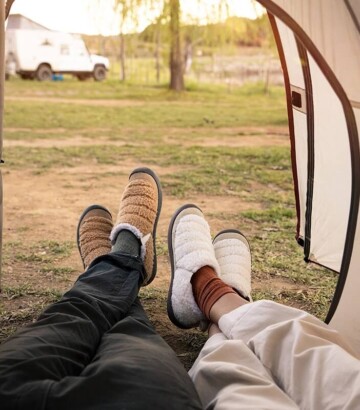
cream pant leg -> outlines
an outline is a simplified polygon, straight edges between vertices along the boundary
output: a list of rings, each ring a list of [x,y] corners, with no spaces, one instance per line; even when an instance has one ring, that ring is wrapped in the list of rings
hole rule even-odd
[[[298,408],[306,410],[343,409],[360,409],[360,362],[338,333],[314,317],[302,311],[267,301],[260,301],[243,306],[222,317],[219,323],[222,334],[215,335],[208,340],[190,372],[203,404],[207,409],[289,409]]]

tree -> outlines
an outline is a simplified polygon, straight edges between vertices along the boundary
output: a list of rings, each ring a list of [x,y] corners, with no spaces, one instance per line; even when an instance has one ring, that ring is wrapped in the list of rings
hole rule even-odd
[[[125,82],[126,78],[126,65],[125,34],[125,28],[131,19],[135,27],[136,26],[137,20],[137,14],[139,7],[147,4],[148,0],[114,0],[114,8],[115,12],[119,17],[120,22],[119,25],[120,51],[120,63],[121,67],[120,80]]]
[[[157,79],[159,82],[160,60],[160,50],[161,36],[166,37],[169,43],[169,55],[170,83],[169,88],[176,91],[181,91],[185,89],[184,80],[184,75],[190,71],[193,57],[194,46],[205,41],[209,35],[200,25],[200,21],[194,20],[194,24],[186,26],[184,34],[181,25],[181,0],[153,0],[151,4],[156,4],[158,9],[162,4],[162,12],[157,18],[155,22],[147,27],[142,34],[142,38],[146,41],[155,41],[156,45],[155,55],[157,74]],[[228,0],[218,0],[212,6],[211,13],[208,17],[212,22],[215,18],[220,21],[223,17],[228,15]],[[205,0],[193,0],[198,6],[209,12],[207,5]],[[219,26],[219,37],[224,36],[224,28]],[[169,30],[165,31],[163,22],[168,21],[168,26]],[[185,40],[185,47],[182,45]]]
[[[181,36],[181,28],[180,24],[181,20],[181,15],[180,0],[168,0],[169,13],[170,17],[170,89],[178,91],[184,90],[184,72],[186,67],[189,72],[191,67],[194,41],[190,36],[186,36],[186,42],[185,53],[183,56]],[[223,16],[228,14],[228,0],[218,0],[218,3],[213,6],[216,14],[219,16],[219,20]],[[198,5],[206,5],[206,0],[197,0]],[[199,41],[195,41],[196,44]]]
[[[184,90],[184,72],[182,50],[181,41],[180,18],[180,13],[181,13],[179,0],[169,0],[170,28],[170,89],[177,91],[181,91]]]

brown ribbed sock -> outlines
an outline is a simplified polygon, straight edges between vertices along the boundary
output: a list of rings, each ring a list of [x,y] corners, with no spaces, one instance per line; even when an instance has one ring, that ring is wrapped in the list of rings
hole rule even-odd
[[[201,268],[192,276],[191,281],[194,296],[195,300],[203,314],[210,320],[210,311],[212,307],[220,298],[226,294],[232,293],[237,294],[233,289],[227,285],[219,278],[217,276],[213,268],[206,266]]]

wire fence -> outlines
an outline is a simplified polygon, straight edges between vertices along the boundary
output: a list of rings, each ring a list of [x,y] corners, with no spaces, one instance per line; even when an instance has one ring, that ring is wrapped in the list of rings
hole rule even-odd
[[[275,57],[269,54],[260,52],[250,55],[224,56],[219,54],[212,56],[196,56],[188,67],[185,74],[187,80],[201,84],[225,84],[230,89],[241,86],[247,83],[264,83],[266,88],[266,86],[283,84],[283,76],[279,60]],[[169,67],[166,59],[162,59],[157,63],[154,58],[142,58],[130,56],[126,60],[126,80],[132,83],[150,85],[165,83],[169,81]],[[119,61],[113,60],[111,66],[109,77],[113,79],[117,79],[121,78],[121,71]]]

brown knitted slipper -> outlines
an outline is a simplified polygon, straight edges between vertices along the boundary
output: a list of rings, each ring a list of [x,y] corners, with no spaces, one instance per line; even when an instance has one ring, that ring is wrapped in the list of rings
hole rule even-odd
[[[80,218],[77,229],[77,242],[79,251],[85,270],[86,270],[94,259],[98,257],[109,253],[111,250],[110,234],[113,226],[111,213],[105,208],[99,205],[92,205],[85,209]]]
[[[120,231],[125,229],[130,231],[142,242],[141,251],[141,257],[144,263],[145,276],[142,285],[143,286],[147,285],[155,278],[157,265],[155,241],[156,235],[156,229],[162,205],[162,195],[160,182],[156,174],[151,170],[147,168],[136,168],[130,175],[128,184],[126,187],[121,200],[116,222],[110,237],[112,244],[116,242],[117,235]]]

